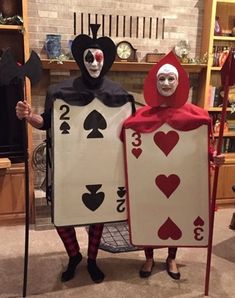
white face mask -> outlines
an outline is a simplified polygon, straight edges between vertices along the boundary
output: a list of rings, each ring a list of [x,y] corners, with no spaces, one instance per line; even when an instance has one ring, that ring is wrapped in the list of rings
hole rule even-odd
[[[178,85],[178,73],[177,69],[173,66],[169,64],[164,64],[159,70],[156,77],[157,77],[157,88],[160,94],[167,97],[173,95]]]
[[[98,78],[101,72],[103,67],[104,59],[103,52],[99,49],[89,48],[84,51],[83,58],[84,64],[89,74],[92,78]]]

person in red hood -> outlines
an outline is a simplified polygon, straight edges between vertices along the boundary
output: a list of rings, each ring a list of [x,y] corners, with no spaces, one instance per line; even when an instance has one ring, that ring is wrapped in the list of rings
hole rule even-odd
[[[187,131],[195,129],[204,124],[211,128],[211,121],[208,112],[197,106],[187,102],[189,93],[189,80],[188,75],[184,70],[173,53],[171,52],[158,63],[153,66],[145,80],[144,87],[144,97],[147,105],[137,111],[134,117],[129,117],[125,122],[123,128],[131,128],[140,133],[149,133],[154,131],[160,127],[165,123],[169,124],[173,128],[182,131]],[[175,260],[177,251],[177,247],[169,247],[166,262],[166,266],[167,272],[172,279],[179,280],[180,278],[180,274]],[[146,278],[151,275],[154,264],[154,248],[149,246],[144,249],[146,260],[139,272],[140,278]],[[219,165],[224,162],[224,155],[216,156],[216,152],[212,147],[208,148],[210,160]]]

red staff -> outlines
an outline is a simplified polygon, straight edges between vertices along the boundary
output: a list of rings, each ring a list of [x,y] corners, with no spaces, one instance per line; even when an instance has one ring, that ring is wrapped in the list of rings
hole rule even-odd
[[[221,70],[221,83],[224,88],[223,106],[222,107],[221,118],[219,132],[217,147],[217,155],[221,155],[222,144],[223,138],[224,126],[226,115],[228,99],[229,87],[235,84],[235,53],[234,49],[231,49],[227,58]],[[209,240],[207,254],[207,266],[206,271],[205,292],[205,296],[208,296],[209,288],[210,271],[211,263],[212,244],[213,238],[214,219],[214,215],[216,200],[217,188],[219,171],[219,167],[217,164],[215,167],[213,185],[212,191],[211,206],[210,223],[209,236]]]

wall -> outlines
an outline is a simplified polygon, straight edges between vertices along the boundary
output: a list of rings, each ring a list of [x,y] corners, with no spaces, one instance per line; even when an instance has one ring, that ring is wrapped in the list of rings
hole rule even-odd
[[[94,0],[89,0],[85,1],[81,0],[28,0],[29,29],[30,39],[30,48],[35,50],[43,58],[47,57],[44,48],[46,34],[61,34],[62,40],[62,48],[64,53],[68,53],[68,41],[74,38],[74,36],[81,33],[88,34],[88,19],[90,15],[90,23],[95,22],[96,13],[98,24],[104,22],[104,26],[99,29],[98,36],[102,36],[102,30],[105,36],[110,34],[110,15],[112,15],[111,22],[111,37],[115,43],[125,39],[132,43],[133,47],[137,49],[137,56],[139,61],[144,61],[146,53],[154,52],[165,53],[169,52],[180,40],[187,40],[191,47],[190,57],[195,58],[200,56],[200,50],[202,29],[203,7],[203,0],[160,0],[139,0],[138,2],[131,0],[114,1],[104,0],[100,1]],[[50,77],[46,74],[41,81],[32,91],[32,100],[34,109],[37,113],[41,113],[43,109],[46,90],[49,84],[60,81],[72,75],[68,72],[66,73],[51,73]],[[144,79],[146,74],[142,73],[125,73],[125,79],[121,73],[109,73],[110,78],[119,82],[129,91],[134,92],[138,100],[142,101],[142,88]],[[45,139],[45,133],[34,129],[33,132],[33,143],[35,147]],[[44,176],[43,172],[35,170],[35,186],[40,185]],[[190,79],[192,90],[196,90],[198,86],[198,79],[197,75],[191,75]],[[123,30],[124,17],[125,15],[125,30]],[[138,39],[137,37],[137,17],[138,19]],[[130,32],[130,24],[132,18],[131,35]],[[118,35],[117,32],[117,15],[118,17]],[[80,21],[83,13],[83,22]]]
[[[69,40],[74,38],[74,12],[76,12],[76,34],[81,34],[81,13],[84,13],[84,28],[83,33],[88,34],[87,15],[90,14],[91,22],[95,22],[95,14],[98,14],[98,23],[102,23],[102,14],[105,14],[105,25],[104,31],[105,35],[109,35],[109,15],[112,14],[112,39],[116,43],[123,39],[128,39],[137,50],[140,59],[143,59],[146,53],[156,51],[165,53],[172,49],[180,40],[188,40],[192,49],[192,57],[200,55],[200,47],[202,26],[203,0],[154,0],[141,0],[137,1],[129,0],[116,1],[104,0],[100,1],[94,0],[89,0],[85,1],[81,0],[28,0],[30,41],[30,47],[38,52],[42,52],[46,34],[51,33],[62,34],[62,46],[66,52]],[[119,36],[116,38],[116,16],[119,15]],[[136,17],[139,16],[139,37],[136,39]],[[124,38],[123,35],[123,16],[126,16],[126,33]],[[130,37],[130,15],[133,18],[132,37]],[[150,17],[152,17],[152,34],[149,39]],[[143,17],[145,17],[145,36],[143,39]],[[164,40],[163,37],[163,19],[165,19]],[[158,35],[156,39],[156,35],[157,19],[158,17]],[[100,29],[99,34],[102,33]]]

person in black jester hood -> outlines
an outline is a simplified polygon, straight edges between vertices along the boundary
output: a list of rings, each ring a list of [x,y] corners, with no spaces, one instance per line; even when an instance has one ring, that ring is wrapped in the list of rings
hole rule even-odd
[[[40,115],[33,113],[30,105],[25,100],[17,102],[16,113],[19,119],[25,118],[33,127],[49,131],[48,136],[51,132],[51,113],[53,108],[53,104],[59,99],[64,101],[69,105],[74,105],[80,111],[86,111],[93,102],[97,102],[100,108],[104,111],[108,109],[117,112],[121,109],[126,111],[122,114],[122,118],[108,119],[107,114],[105,119],[106,123],[103,128],[109,128],[109,124],[113,126],[113,122],[117,121],[117,126],[120,132],[123,121],[134,112],[133,97],[129,94],[118,84],[106,78],[105,76],[114,61],[116,53],[116,49],[115,45],[111,39],[107,37],[103,37],[97,38],[97,32],[100,25],[91,23],[90,27],[94,38],[84,34],[78,35],[73,41],[71,50],[74,58],[79,66],[81,73],[81,77],[71,78],[56,85],[50,86],[47,93],[44,113]],[[83,225],[74,220],[68,221],[73,217],[69,214],[62,214],[64,224],[57,225],[55,221],[57,209],[56,205],[54,208],[54,224],[59,235],[62,240],[69,257],[67,268],[62,274],[61,279],[62,282],[68,281],[74,277],[77,265],[81,262],[82,256],[78,242],[76,238],[75,225]],[[99,283],[103,281],[105,276],[96,263],[96,259],[103,229],[103,219],[97,219],[84,223],[84,225],[90,224],[88,235],[89,239],[88,246],[88,251],[87,268],[91,278],[95,283]],[[83,181],[84,176],[89,177],[89,171],[90,165],[84,165],[84,160],[87,160],[87,151],[83,150],[83,156],[77,157],[79,164],[75,168],[85,168],[85,175],[75,178],[79,181]],[[74,194],[78,195],[77,190],[71,187],[66,194],[62,203],[69,200],[70,196]],[[53,182],[54,194],[54,206],[56,203],[56,189],[61,185],[64,189],[67,183],[56,183],[55,179]],[[100,133],[97,129],[95,133],[91,134],[86,138],[93,138],[93,143],[100,137]],[[92,160],[92,171],[91,176],[95,172],[100,175],[99,171],[94,163],[97,162]],[[80,128],[84,130],[86,126],[85,122]],[[76,209],[76,205],[68,207]],[[73,176],[80,176],[75,172]],[[85,186],[90,183],[85,181]],[[68,158],[74,159],[74,155]],[[106,152],[107,147],[102,150]],[[83,139],[78,141],[82,143]],[[66,168],[67,161],[64,164]],[[54,168],[58,165],[54,164]]]

